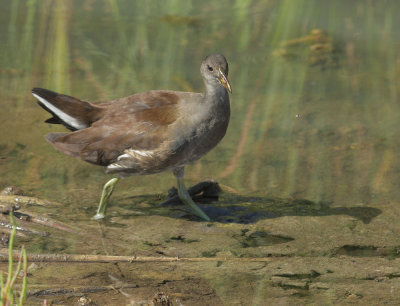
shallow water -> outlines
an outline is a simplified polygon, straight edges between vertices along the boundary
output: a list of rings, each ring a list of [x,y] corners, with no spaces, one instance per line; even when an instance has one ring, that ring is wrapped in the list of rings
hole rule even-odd
[[[294,217],[302,228],[308,217],[321,221],[325,217],[352,218],[363,226],[386,212],[398,213],[400,164],[397,154],[400,144],[398,82],[400,77],[399,38],[400,21],[397,17],[400,5],[397,1],[201,1],[145,1],[18,1],[0,2],[0,36],[2,41],[0,57],[0,189],[14,184],[30,195],[63,203],[45,211],[77,228],[82,227],[91,234],[90,242],[81,243],[76,236],[50,243],[47,237],[37,238],[27,251],[44,252],[129,254],[144,252],[160,252],[155,245],[168,255],[198,256],[229,252],[241,255],[263,256],[268,253],[256,249],[273,244],[291,245],[293,238],[281,229],[269,237],[264,231],[280,220]],[[131,177],[119,183],[112,197],[111,216],[102,230],[116,245],[105,251],[104,244],[95,238],[99,225],[89,219],[95,212],[102,186],[111,176],[104,174],[103,169],[71,158],[55,151],[42,137],[48,132],[63,131],[62,127],[42,123],[49,117],[36,103],[30,92],[31,87],[43,87],[91,101],[101,101],[152,89],[168,89],[190,91],[202,91],[199,64],[206,55],[214,52],[224,53],[229,62],[229,77],[233,90],[231,97],[232,115],[228,133],[218,147],[186,170],[187,186],[210,178],[218,181],[225,192],[216,206],[205,206],[218,220],[212,240],[190,251],[164,241],[184,234],[188,240],[209,239],[204,228],[179,208],[158,207],[166,198],[167,190],[176,183],[171,173],[142,177]],[[212,283],[223,301],[227,300],[229,283]],[[222,243],[226,229],[231,223],[236,232],[231,234],[232,243]],[[260,303],[254,292],[244,289],[250,302]],[[380,223],[386,232],[392,229],[387,218]],[[242,236],[243,224],[249,224],[251,232]],[[147,241],[152,234],[155,241]]]

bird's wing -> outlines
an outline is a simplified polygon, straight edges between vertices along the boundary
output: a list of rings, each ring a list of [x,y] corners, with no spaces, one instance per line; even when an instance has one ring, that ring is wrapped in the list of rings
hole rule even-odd
[[[88,128],[70,133],[62,134],[58,137],[51,133],[46,137],[56,149],[71,156],[77,157],[94,164],[107,166],[118,161],[123,161],[130,152],[142,157],[155,160],[162,157],[149,156],[152,154],[167,154],[168,143],[172,141],[168,132],[169,127],[175,123],[180,116],[180,103],[182,98],[179,93],[164,91],[152,91],[127,97],[110,103],[102,118],[94,123]]]

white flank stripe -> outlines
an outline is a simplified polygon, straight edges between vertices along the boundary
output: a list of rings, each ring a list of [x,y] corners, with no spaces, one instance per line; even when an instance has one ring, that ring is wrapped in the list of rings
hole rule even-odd
[[[127,167],[125,165],[125,167],[117,163],[113,163],[115,164],[109,164],[111,165],[107,166],[107,169],[113,170],[114,169],[122,169]]]
[[[128,160],[131,156],[130,155],[125,153],[126,154],[123,154],[119,156],[118,156],[117,160],[120,161],[121,159],[128,158]]]
[[[84,124],[76,119],[67,114],[63,112],[59,109],[54,106],[49,102],[43,98],[33,93],[33,96],[36,98],[55,114],[63,121],[69,125],[79,130],[79,129],[83,129],[88,127],[88,125]]]
[[[139,150],[129,149],[124,152],[127,152],[121,155],[116,159],[119,161],[126,159],[133,159],[138,157],[136,156],[146,157],[150,157],[152,156],[152,152],[151,151]]]
[[[148,157],[152,155],[151,151],[135,150],[129,150],[133,153],[144,157]]]

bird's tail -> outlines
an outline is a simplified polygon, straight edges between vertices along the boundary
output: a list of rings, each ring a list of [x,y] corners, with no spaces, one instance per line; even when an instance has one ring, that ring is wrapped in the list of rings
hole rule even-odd
[[[103,109],[88,102],[77,99],[73,97],[57,93],[46,89],[38,88],[33,88],[32,91],[33,96],[37,99],[40,106],[53,115],[53,117],[46,120],[45,122],[53,124],[62,124],[72,131],[79,130],[89,127],[94,122],[98,120],[102,117]]]

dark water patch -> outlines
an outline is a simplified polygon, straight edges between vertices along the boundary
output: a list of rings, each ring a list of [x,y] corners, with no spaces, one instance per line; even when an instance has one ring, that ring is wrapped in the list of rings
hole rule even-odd
[[[35,237],[30,241],[28,246],[27,249],[28,253],[59,253],[68,252],[72,247],[71,242],[60,240],[62,239],[54,239],[50,240],[48,239],[44,239],[40,237]]]
[[[372,207],[337,207],[335,208],[330,209],[330,212],[334,215],[348,215],[356,218],[360,220],[365,224],[367,224],[371,222],[373,218],[374,218],[383,212],[379,209]]]
[[[267,246],[284,243],[294,240],[293,238],[285,236],[277,235],[273,235],[264,230],[259,230],[253,232],[246,236],[247,230],[242,230],[240,235],[235,237],[241,244],[242,248],[257,247],[263,246]]]
[[[7,149],[7,144],[0,144],[0,155],[5,155],[5,153]]]
[[[379,247],[368,245],[345,245],[335,250],[335,255],[343,255],[357,257],[385,257],[389,259],[400,258],[400,247]]]
[[[151,247],[161,246],[161,244],[159,243],[154,243],[146,240],[146,241],[143,242],[143,244]]]
[[[271,280],[273,285],[281,288],[285,290],[293,290],[292,295],[301,297],[309,295],[308,288],[309,290],[309,285],[310,281],[309,280],[299,279],[288,279],[284,277],[277,276],[273,276]]]
[[[24,150],[26,147],[26,145],[20,143],[16,143],[15,146],[8,154],[10,157],[15,157],[19,155],[24,152]]]
[[[218,249],[212,249],[214,250],[206,251],[205,251],[200,254],[204,257],[215,257],[218,252],[220,252],[220,250]]]
[[[314,270],[311,270],[310,273],[290,273],[274,274],[274,276],[278,276],[287,278],[292,279],[313,279],[318,277],[322,274]]]
[[[286,290],[291,289],[308,289],[308,285],[307,282],[298,282],[296,283],[278,283],[277,285],[282,288]],[[293,294],[293,295],[300,296],[306,296],[307,294],[307,293],[299,291],[298,291]]]
[[[343,246],[337,250],[336,255],[344,255],[358,257],[367,257],[380,256],[380,253],[378,252],[378,248],[374,246],[364,246],[350,245],[347,245]]]
[[[368,276],[364,278],[361,279],[363,280],[371,280],[375,282],[381,282],[390,279],[396,278],[400,278],[400,274],[398,273],[388,273],[390,274],[378,275],[380,276],[375,275],[371,276]]]
[[[173,236],[165,240],[165,242],[169,242],[176,241],[184,243],[188,243],[199,242],[199,240],[197,239],[188,239],[181,235],[177,235],[179,236]]]
[[[312,269],[309,273],[286,273],[274,274],[271,279],[274,285],[282,288],[286,290],[292,289],[297,290],[293,294],[297,296],[305,296],[309,295],[309,289],[310,285],[314,279],[318,278],[322,274]]]

